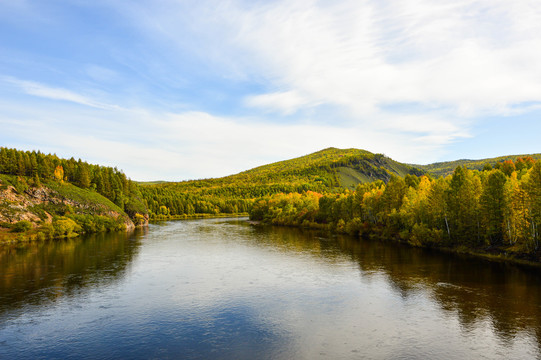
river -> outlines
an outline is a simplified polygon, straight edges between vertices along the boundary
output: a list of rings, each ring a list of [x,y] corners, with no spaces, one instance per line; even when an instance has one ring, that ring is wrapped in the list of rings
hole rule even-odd
[[[365,241],[290,228],[254,226],[241,219],[202,219],[152,224],[148,229],[130,234],[108,233],[73,239],[0,248],[0,359],[390,359],[541,359],[541,270],[380,242]]]

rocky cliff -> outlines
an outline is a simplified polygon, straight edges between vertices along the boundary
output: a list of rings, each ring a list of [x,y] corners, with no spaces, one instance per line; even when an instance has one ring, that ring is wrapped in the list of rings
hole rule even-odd
[[[130,217],[112,202],[93,191],[79,188],[70,184],[54,184],[18,189],[4,181],[0,180],[0,225],[7,227],[22,221],[30,222],[34,227],[53,223],[54,218],[66,216],[77,222],[85,221],[90,217],[99,217],[115,224],[125,225],[125,229],[132,229],[136,226]],[[148,214],[138,214],[135,218],[138,226],[148,226]]]

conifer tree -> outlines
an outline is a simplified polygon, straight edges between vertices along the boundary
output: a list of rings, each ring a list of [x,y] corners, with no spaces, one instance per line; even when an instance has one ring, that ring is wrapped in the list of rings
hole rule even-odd
[[[89,188],[91,183],[90,176],[90,172],[87,164],[82,162],[79,166],[78,183],[79,186],[83,188]]]

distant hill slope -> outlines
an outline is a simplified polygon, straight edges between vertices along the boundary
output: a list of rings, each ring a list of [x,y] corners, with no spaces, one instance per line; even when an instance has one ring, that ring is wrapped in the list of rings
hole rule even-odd
[[[147,201],[149,208],[154,214],[167,213],[174,215],[208,213],[247,212],[253,199],[263,196],[282,192],[286,193],[308,191],[327,192],[336,190],[341,191],[345,188],[354,189],[360,183],[378,180],[388,181],[392,175],[403,176],[410,174],[422,175],[424,171],[413,166],[397,162],[381,154],[374,154],[364,150],[328,148],[311,154],[258,167],[233,175],[220,178],[156,184],[140,183],[143,196]],[[168,208],[163,210],[162,205]]]
[[[255,181],[261,183],[286,182],[299,183],[312,182],[319,182],[328,187],[342,187],[354,189],[358,184],[378,180],[388,181],[392,175],[403,176],[410,174],[421,175],[423,171],[413,166],[397,162],[381,154],[374,154],[365,150],[355,149],[340,149],[331,147],[317,152],[296,158],[265,165],[226,178],[238,180],[243,179]]]
[[[531,157],[536,160],[541,159],[541,154],[527,154],[523,155],[510,155],[476,160],[464,159],[445,162],[441,162],[425,165],[412,165],[412,166],[423,170],[437,177],[450,175],[459,166],[465,166],[469,169],[474,170],[481,170],[485,164],[489,164],[493,166],[497,163],[503,162],[507,160],[515,161],[519,158],[524,157]]]

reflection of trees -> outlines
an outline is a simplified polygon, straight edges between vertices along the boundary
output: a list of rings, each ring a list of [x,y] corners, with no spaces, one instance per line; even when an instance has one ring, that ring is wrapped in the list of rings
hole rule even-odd
[[[332,239],[313,231],[279,227],[271,228],[262,227],[253,231],[267,234],[257,241],[278,245],[285,251],[295,251],[311,254],[331,263],[348,258],[358,264],[363,277],[367,282],[374,276],[380,277],[384,275],[393,289],[404,298],[414,296],[420,291],[426,292],[446,311],[455,313],[465,331],[473,329],[478,322],[489,320],[497,335],[503,340],[510,340],[521,331],[536,334],[541,345],[541,271],[537,268],[529,268],[507,263],[487,261],[483,259],[403,246],[398,244],[359,240],[344,236],[337,236]]]
[[[537,268],[523,268],[512,264],[488,261],[481,259],[384,243],[367,241],[358,241],[343,237],[338,239],[341,248],[352,255],[358,262],[362,273],[370,273],[376,270],[385,273],[390,283],[405,298],[421,287],[429,293],[444,310],[455,312],[465,331],[476,323],[486,319],[490,320],[495,331],[502,339],[510,339],[520,331],[536,331],[540,341],[541,317],[541,274]]]
[[[121,278],[136,255],[140,244],[139,240],[144,230],[139,230],[135,233],[116,232],[94,234],[87,237],[25,244],[15,247],[6,247],[0,248],[0,314],[10,309],[14,309],[31,305],[37,305],[47,301],[55,301],[55,299],[74,295],[86,289],[109,284]]]
[[[334,263],[342,261],[348,256],[340,248],[334,240],[329,238],[325,233],[321,233],[317,231],[292,227],[284,227],[263,225],[252,227],[259,246],[267,246],[271,247],[275,250],[286,252],[294,252],[313,255],[323,262]]]

